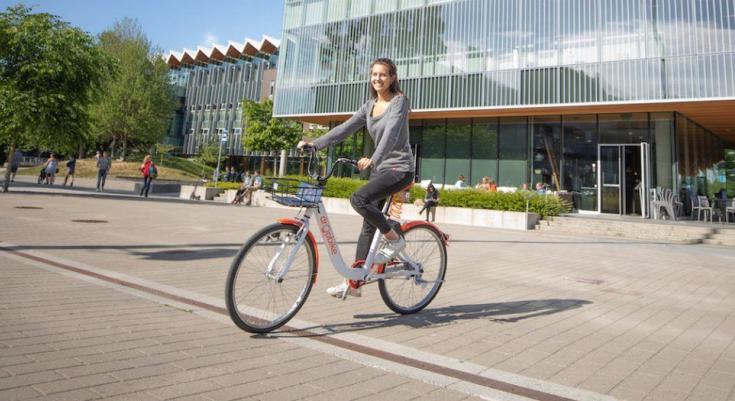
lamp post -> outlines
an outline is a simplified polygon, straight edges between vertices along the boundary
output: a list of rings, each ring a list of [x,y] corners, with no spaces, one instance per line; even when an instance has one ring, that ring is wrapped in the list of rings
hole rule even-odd
[[[221,132],[221,136],[219,146],[217,164],[215,175],[215,188],[216,188],[219,180],[220,172],[220,167],[222,148],[222,144],[227,142],[227,133],[228,133],[227,129],[223,129]]]

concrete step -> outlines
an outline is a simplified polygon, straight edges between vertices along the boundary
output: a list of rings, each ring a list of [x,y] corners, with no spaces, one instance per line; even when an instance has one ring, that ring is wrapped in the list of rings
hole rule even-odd
[[[227,194],[228,193],[224,192],[220,194],[213,199],[214,202],[223,203],[227,203]]]
[[[730,238],[734,240],[735,240],[735,228],[716,228],[714,234],[712,234],[722,238]]]
[[[703,243],[713,245],[717,245],[735,247],[735,239],[731,239],[727,238],[724,239],[720,238],[709,238],[703,240]]]
[[[664,224],[647,221],[629,221],[606,219],[571,217],[562,216],[542,221],[536,226],[539,231],[555,232],[567,234],[600,237],[626,238],[640,240],[662,241],[689,244],[702,242],[715,234],[715,228],[696,226],[688,226],[681,224]],[[725,241],[720,238],[716,241]]]
[[[735,229],[727,228],[716,228],[704,241],[704,243],[718,245],[735,246]]]

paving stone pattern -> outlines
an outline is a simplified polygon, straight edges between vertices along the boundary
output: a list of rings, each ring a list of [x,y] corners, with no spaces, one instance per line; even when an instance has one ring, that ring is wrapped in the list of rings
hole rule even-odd
[[[241,399],[264,400],[329,399],[367,399],[373,396],[394,399],[409,399],[452,395],[448,399],[472,399],[465,395],[394,375],[275,339],[250,337],[232,326],[221,324],[173,307],[162,305],[104,287],[25,265],[0,255],[0,275],[2,279],[0,337],[0,400],[88,400],[104,398],[110,400],[230,400]]]
[[[317,283],[299,318],[339,332],[351,332],[496,369],[628,400],[735,400],[735,248],[600,238],[540,232],[522,232],[442,225],[451,236],[447,280],[435,301],[421,314],[398,317],[383,305],[376,287],[364,287],[363,297],[339,303],[323,292],[340,279],[324,257]],[[319,369],[304,369],[292,375],[344,365],[377,383],[390,375],[390,380],[405,381],[383,391],[399,393],[398,388],[423,388],[424,384],[273,340],[254,339],[237,330],[182,311],[2,259],[0,271],[1,300],[0,373],[0,399],[42,396],[47,391],[77,392],[74,396],[135,398],[138,391],[158,398],[189,397],[200,384],[210,399],[271,396],[278,390],[278,399],[368,397],[366,386],[347,383],[345,389],[329,389],[330,374],[287,391],[278,380],[264,380],[268,371],[282,376],[292,354],[307,367],[312,359]],[[6,194],[0,198],[0,215],[5,217],[0,229],[0,240],[21,245],[20,249],[35,250],[222,299],[226,272],[238,246],[255,231],[285,214],[283,210],[101,199]],[[360,221],[354,217],[333,215],[331,219],[345,256],[352,257]],[[464,398],[463,394],[433,387],[434,395],[449,392],[445,399]],[[266,375],[252,381],[239,381],[251,369]],[[71,223],[73,219],[107,219],[108,224]],[[19,205],[40,206],[43,210],[13,209]],[[411,398],[413,390],[400,391],[400,397]],[[315,382],[325,392],[310,393]],[[101,371],[84,369],[100,363]]]

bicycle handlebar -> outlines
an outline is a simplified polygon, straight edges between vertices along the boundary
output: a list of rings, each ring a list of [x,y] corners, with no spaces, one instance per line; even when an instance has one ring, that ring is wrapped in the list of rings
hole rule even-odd
[[[358,167],[357,161],[346,158],[339,158],[334,162],[327,175],[323,177],[313,171],[314,165],[319,166],[320,160],[315,148],[309,144],[306,144],[302,147],[302,151],[309,152],[309,161],[307,167],[307,174],[313,179],[319,182],[320,185],[324,185],[329,178],[333,175],[338,164],[348,164],[357,169]]]

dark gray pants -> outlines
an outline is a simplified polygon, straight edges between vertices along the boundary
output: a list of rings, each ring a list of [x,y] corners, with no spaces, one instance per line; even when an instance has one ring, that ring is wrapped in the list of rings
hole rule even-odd
[[[140,194],[142,196],[148,197],[148,195],[151,185],[153,179],[149,176],[144,176],[144,180],[143,185],[141,189]]]
[[[100,169],[98,170],[97,189],[104,189],[107,173],[107,169]]]
[[[390,232],[391,228],[382,212],[385,201],[390,195],[405,189],[412,181],[415,175],[411,172],[401,172],[389,170],[382,172],[372,174],[367,184],[355,191],[350,199],[353,207],[364,219],[363,225],[358,240],[356,254],[356,260],[364,260],[367,256],[374,233],[377,227],[383,234]]]

